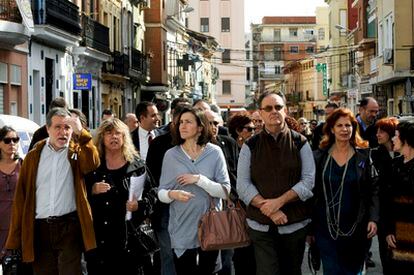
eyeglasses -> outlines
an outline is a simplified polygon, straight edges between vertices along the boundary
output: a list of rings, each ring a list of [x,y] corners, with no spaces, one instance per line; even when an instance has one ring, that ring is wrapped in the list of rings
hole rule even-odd
[[[243,129],[245,129],[249,132],[251,132],[255,130],[255,128],[253,127],[243,127]]]
[[[266,112],[271,112],[274,108],[277,111],[279,111],[283,109],[284,107],[284,105],[277,105],[271,106],[273,105],[268,105],[260,109],[263,110]]]
[[[214,126],[218,126],[219,124],[219,122],[217,121],[209,121],[209,124],[213,126],[214,124]]]
[[[18,143],[20,139],[19,137],[11,138],[7,137],[3,139],[3,142],[6,144],[10,144],[11,142],[12,140],[14,144]]]
[[[253,119],[252,118],[252,122],[256,124],[257,123],[263,123],[263,120]]]

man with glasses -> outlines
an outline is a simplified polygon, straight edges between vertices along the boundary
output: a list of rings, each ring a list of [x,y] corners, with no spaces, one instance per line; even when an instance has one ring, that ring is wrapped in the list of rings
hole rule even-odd
[[[264,127],[262,132],[246,141],[240,152],[238,163],[237,188],[239,196],[247,206],[247,222],[249,226],[249,233],[254,247],[256,262],[256,274],[260,275],[275,274],[301,274],[301,268],[307,231],[307,226],[310,222],[310,206],[307,200],[313,196],[312,190],[314,185],[315,166],[311,149],[305,137],[294,131],[289,129],[285,123],[286,109],[284,97],[274,93],[265,92],[259,97],[260,114],[264,121]]]

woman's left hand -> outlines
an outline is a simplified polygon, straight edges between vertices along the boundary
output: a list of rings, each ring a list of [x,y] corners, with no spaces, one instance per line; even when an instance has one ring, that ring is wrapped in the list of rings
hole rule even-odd
[[[200,175],[188,174],[184,174],[179,176],[178,175],[177,179],[176,179],[179,184],[184,185],[194,184],[198,182],[200,178]]]
[[[377,226],[375,222],[371,221],[368,223],[367,232],[368,230],[367,238],[371,238],[375,236],[377,232]]]
[[[127,211],[134,212],[138,210],[138,201],[134,200],[130,201],[127,201],[126,204],[126,209]]]

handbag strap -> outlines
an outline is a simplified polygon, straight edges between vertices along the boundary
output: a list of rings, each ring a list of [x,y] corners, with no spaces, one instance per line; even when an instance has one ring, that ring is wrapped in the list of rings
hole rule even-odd
[[[224,201],[225,202],[224,205],[223,209],[228,208],[233,208],[235,207],[235,203],[231,200],[228,192],[226,188],[221,184],[221,186],[225,194],[226,198]],[[214,210],[215,209],[214,200],[213,202],[213,197],[209,194],[208,194],[210,201],[210,210]]]

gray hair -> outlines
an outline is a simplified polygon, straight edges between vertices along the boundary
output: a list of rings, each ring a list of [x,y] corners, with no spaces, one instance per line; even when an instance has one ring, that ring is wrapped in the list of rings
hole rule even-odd
[[[52,119],[54,116],[58,116],[63,117],[71,116],[71,113],[65,108],[58,107],[50,109],[47,115],[46,120],[47,127],[51,127],[52,123]]]

